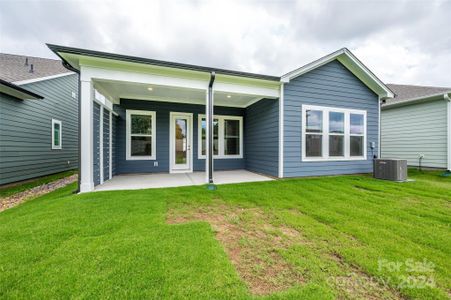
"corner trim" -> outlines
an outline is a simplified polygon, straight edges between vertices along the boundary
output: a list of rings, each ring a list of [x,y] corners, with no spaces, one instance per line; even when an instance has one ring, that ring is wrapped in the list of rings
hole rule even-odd
[[[283,179],[284,175],[284,83],[281,83],[280,89],[279,108],[279,164],[278,177]]]
[[[447,102],[447,170],[450,171],[451,171],[451,101],[450,94],[444,94],[444,98]]]

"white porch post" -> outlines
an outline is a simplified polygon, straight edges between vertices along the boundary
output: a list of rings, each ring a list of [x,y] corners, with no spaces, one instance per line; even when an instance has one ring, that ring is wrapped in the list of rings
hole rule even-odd
[[[80,179],[80,193],[87,192],[94,190],[93,173],[93,92],[94,94],[92,80],[90,79],[80,79],[80,156],[81,160],[79,173]]]

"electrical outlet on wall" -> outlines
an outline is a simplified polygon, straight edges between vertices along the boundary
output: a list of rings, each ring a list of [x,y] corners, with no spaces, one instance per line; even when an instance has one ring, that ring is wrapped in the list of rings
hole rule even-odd
[[[154,167],[158,167],[158,161],[154,161]]]

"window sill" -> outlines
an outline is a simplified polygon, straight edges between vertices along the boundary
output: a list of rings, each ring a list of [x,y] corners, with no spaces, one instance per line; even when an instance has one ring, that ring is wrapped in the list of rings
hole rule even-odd
[[[243,156],[241,155],[230,155],[226,156],[213,156],[213,159],[243,159]],[[206,158],[206,156],[198,156],[198,159],[201,160],[205,160]]]
[[[150,160],[156,160],[156,157],[148,157],[142,156],[144,157],[126,157],[126,160],[129,161],[135,161]]]
[[[341,161],[363,161],[367,160],[367,157],[346,157],[320,158],[311,158],[303,157],[302,160],[304,162],[322,162]]]

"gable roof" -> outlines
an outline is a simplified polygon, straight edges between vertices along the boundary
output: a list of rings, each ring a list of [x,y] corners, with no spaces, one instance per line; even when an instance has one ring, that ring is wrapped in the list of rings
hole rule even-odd
[[[77,72],[79,67],[76,63],[68,61],[63,55],[68,54],[93,57],[107,59],[152,65],[204,72],[215,72],[219,74],[260,79],[275,81],[288,82],[293,78],[297,77],[332,61],[337,60],[350,70],[353,74],[374,92],[382,99],[394,97],[394,93],[346,48],[343,48],[323,57],[304,66],[294,70],[280,77],[246,72],[223,69],[166,61],[145,58],[83,49],[50,44],[46,44],[52,51],[62,59],[66,68]]]
[[[46,79],[50,77],[54,77],[59,75],[72,74],[63,66],[61,61],[59,60],[43,58],[0,53],[0,79],[4,81],[20,85],[41,79]],[[33,72],[30,72],[31,64],[33,65]],[[26,65],[26,61],[28,61],[28,65]]]
[[[288,82],[292,79],[311,71],[332,61],[337,60],[341,63],[369,88],[381,98],[390,98],[394,96],[394,93],[355,56],[351,51],[346,48],[343,48],[336,51],[305,65],[286,74],[281,77],[281,82]]]
[[[432,97],[436,96],[440,96],[451,93],[451,88],[430,86],[413,85],[399,84],[394,84],[390,83],[386,85],[392,90],[396,93],[395,97],[391,99],[387,99],[384,105],[389,105],[399,103],[411,102],[415,100],[423,99]]]

